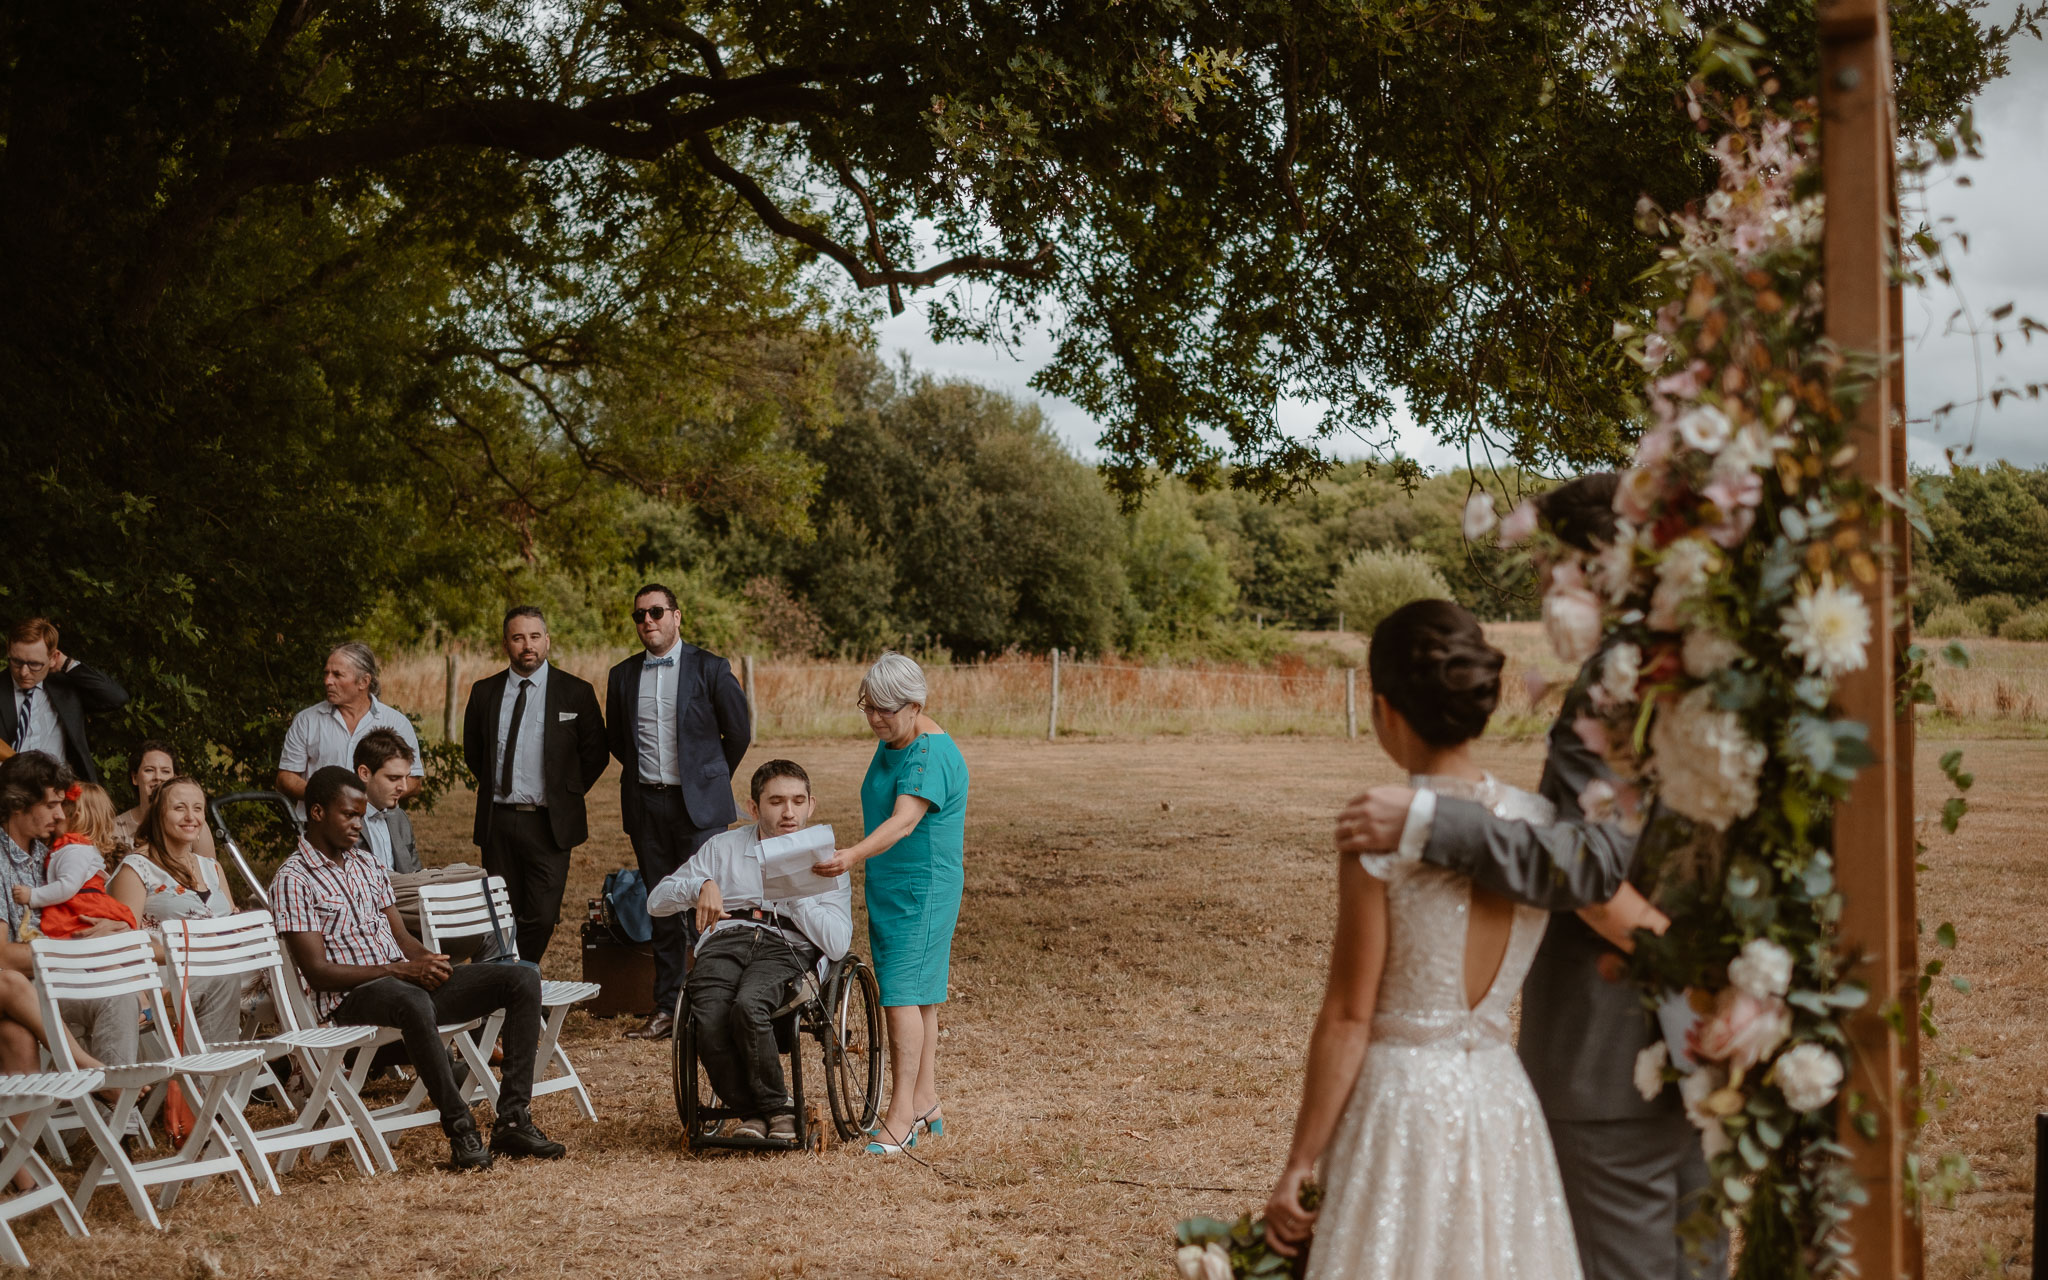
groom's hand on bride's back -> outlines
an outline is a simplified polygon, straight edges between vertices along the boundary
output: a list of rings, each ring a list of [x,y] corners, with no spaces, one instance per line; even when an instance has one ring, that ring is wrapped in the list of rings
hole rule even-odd
[[[1388,785],[1372,788],[1354,798],[1341,812],[1337,820],[1335,840],[1337,852],[1343,856],[1392,852],[1398,848],[1408,814],[1416,793],[1412,787]]]

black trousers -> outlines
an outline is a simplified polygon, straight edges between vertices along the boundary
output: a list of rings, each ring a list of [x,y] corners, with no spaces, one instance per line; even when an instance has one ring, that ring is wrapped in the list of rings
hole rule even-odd
[[[457,964],[448,980],[432,992],[398,977],[381,978],[352,989],[331,1016],[332,1025],[381,1026],[400,1030],[410,1059],[442,1118],[444,1129],[459,1117],[470,1114],[437,1031],[439,1024],[485,1017],[501,1007],[507,1012],[499,1039],[504,1051],[497,1117],[528,1114],[542,1017],[539,972],[521,964]]]
[[[819,953],[807,945],[791,943],[767,929],[730,925],[715,932],[698,950],[688,978],[688,1008],[697,1028],[697,1052],[712,1086],[724,1104],[750,1116],[767,1117],[794,1112],[769,1015],[787,1001],[791,981],[816,963]]]
[[[482,858],[487,872],[504,878],[513,911],[517,945],[520,958],[538,964],[548,948],[560,916],[571,852],[556,845],[546,809],[522,810],[510,805],[494,805]]]
[[[679,790],[671,789],[642,793],[643,817],[638,830],[630,836],[643,882],[649,891],[688,861],[707,840],[726,829],[722,827],[700,829],[693,826]],[[651,917],[651,938],[655,964],[654,1010],[658,1012],[673,1010],[682,985],[690,947],[694,939],[694,911],[684,911],[673,915]]]

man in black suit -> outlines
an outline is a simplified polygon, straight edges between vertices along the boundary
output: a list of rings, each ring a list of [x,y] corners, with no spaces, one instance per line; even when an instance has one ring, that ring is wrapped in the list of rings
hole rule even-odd
[[[678,640],[680,621],[673,592],[661,584],[649,584],[636,594],[632,617],[645,650],[615,665],[608,675],[607,728],[611,754],[620,761],[622,822],[635,850],[641,876],[650,890],[688,861],[705,842],[738,819],[730,782],[752,740],[747,700],[725,659]],[[627,1033],[631,1038],[662,1039],[673,1033],[673,1007],[682,982],[689,941],[686,912],[652,919],[655,970],[654,1013],[643,1026]]]
[[[465,713],[463,742],[466,761],[478,784],[473,836],[488,872],[505,878],[516,924],[517,945],[522,959],[537,963],[546,951],[559,918],[571,850],[588,839],[585,794],[608,764],[603,717],[592,685],[547,663],[551,640],[540,608],[525,604],[511,609],[504,618],[503,637],[510,668],[473,685]]]
[[[98,783],[101,778],[86,735],[86,713],[112,711],[128,703],[129,694],[107,674],[60,652],[58,630],[46,619],[34,616],[16,625],[8,636],[8,663],[11,683],[6,700],[0,702],[0,737],[14,752],[41,751],[68,764],[73,774],[82,781]]]

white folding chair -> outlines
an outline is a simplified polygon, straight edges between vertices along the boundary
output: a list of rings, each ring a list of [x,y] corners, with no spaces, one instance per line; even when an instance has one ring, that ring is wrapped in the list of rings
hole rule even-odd
[[[395,1168],[388,1145],[389,1136],[414,1128],[440,1124],[440,1118],[416,1072],[411,1087],[399,1102],[373,1107],[363,1100],[369,1119],[390,1168]],[[280,948],[280,959],[285,978],[282,990],[276,993],[281,1003],[289,1003],[298,1026],[317,1027],[320,1021],[288,950]],[[348,1070],[344,1083],[359,1096],[367,1083],[377,1048],[403,1041],[399,1030],[382,1026],[370,1028],[376,1035],[367,1045],[354,1051],[354,1063]],[[482,1018],[441,1025],[437,1028],[443,1047],[475,1049],[467,1034],[483,1026]],[[311,1149],[311,1159],[320,1160],[328,1154],[324,1143]]]
[[[61,1109],[72,1106],[103,1085],[103,1073],[94,1070],[26,1075],[0,1075],[0,1260],[22,1269],[31,1265],[12,1231],[12,1220],[45,1207],[53,1209],[68,1235],[81,1239],[89,1234],[77,1209],[35,1148],[52,1117]],[[24,1192],[11,1192],[16,1174],[26,1168],[35,1186]]]
[[[72,1198],[82,1214],[99,1186],[118,1184],[137,1215],[154,1228],[162,1226],[145,1188],[160,1185],[159,1206],[169,1210],[184,1184],[227,1174],[250,1206],[258,1202],[255,1185],[232,1140],[248,1128],[234,1099],[237,1089],[263,1066],[263,1053],[252,1048],[180,1055],[171,1045],[171,1055],[160,1061],[104,1068],[101,1088],[114,1088],[117,1099],[107,1108],[90,1094],[78,1100],[74,1108],[95,1151]],[[45,1027],[62,1027],[62,1002],[139,995],[160,1030],[171,1026],[151,937],[139,930],[92,938],[31,940],[36,989]],[[151,1108],[159,1108],[171,1082],[179,1085],[195,1117],[193,1131],[172,1153],[137,1164],[120,1144],[143,1088],[157,1086]],[[67,1035],[53,1034],[48,1050],[60,1070],[78,1070]]]
[[[487,879],[420,885],[421,941],[431,949],[441,950],[445,944],[464,937],[497,936],[502,946],[512,946],[513,915],[504,878],[492,876]],[[596,997],[602,989],[595,983],[543,980],[541,1001],[545,1017],[535,1056],[535,1077],[531,1092],[533,1097],[572,1090],[585,1119],[595,1121],[595,1111],[578,1071],[559,1042],[561,1030],[573,1005]],[[485,1062],[502,1029],[502,1011],[489,1018],[475,1040]],[[495,1103],[497,1089],[488,1086],[478,1091]]]
[[[204,1044],[189,1003],[184,1013],[193,1051],[256,1049],[266,1064],[293,1058],[309,1085],[306,1099],[287,1122],[259,1130],[234,1130],[238,1145],[248,1143],[249,1164],[274,1195],[280,1190],[269,1159],[276,1155],[276,1173],[289,1173],[300,1151],[343,1141],[365,1175],[397,1167],[365,1104],[345,1074],[347,1052],[374,1044],[380,1028],[365,1026],[320,1027],[301,1023],[291,1000],[279,998],[288,983],[273,919],[267,911],[250,911],[222,917],[168,922],[162,927],[173,973],[183,978],[258,975],[269,985],[279,1024],[277,1035],[222,1044]],[[232,1099],[238,1112],[245,1112],[257,1080],[253,1074],[238,1084]],[[278,1090],[289,1111],[292,1103]]]

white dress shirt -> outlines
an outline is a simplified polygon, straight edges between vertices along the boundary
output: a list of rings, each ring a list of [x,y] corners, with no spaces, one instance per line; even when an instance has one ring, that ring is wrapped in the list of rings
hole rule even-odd
[[[850,874],[840,874],[829,892],[809,897],[769,901],[763,898],[763,877],[758,824],[751,824],[712,836],[686,864],[660,882],[648,895],[649,915],[666,916],[694,910],[699,892],[707,880],[717,883],[725,910],[756,908],[785,917],[797,924],[804,938],[830,961],[846,955],[852,936]],[[698,949],[715,933],[732,927],[765,928],[786,936],[786,932],[762,921],[722,920],[699,936]]]
[[[16,749],[20,751],[38,751],[46,753],[61,762],[67,761],[65,737],[46,688],[40,682],[26,692],[10,682],[8,688],[12,698],[18,726],[26,725],[26,732],[21,734]],[[25,696],[28,700],[27,715],[23,716]]]
[[[385,817],[391,811],[369,808],[365,814],[362,827],[362,847],[387,874],[395,870],[395,862],[392,838]]]
[[[664,655],[648,654],[641,673],[634,729],[637,749],[639,780],[648,783],[680,784],[681,776],[678,748],[677,693],[679,684],[680,646],[679,641]]]
[[[424,776],[417,736],[407,716],[371,697],[368,709],[353,730],[349,729],[338,708],[324,701],[304,709],[295,717],[287,733],[278,765],[280,770],[295,773],[309,779],[319,768],[335,765],[354,771],[353,750],[362,737],[379,727],[395,730],[414,751],[411,776]],[[305,809],[301,801],[295,807],[303,818]]]
[[[532,687],[527,692],[527,704],[514,757],[510,789],[505,795],[492,797],[498,803],[540,805],[545,804],[542,768],[544,751],[545,703],[549,664],[544,661],[531,676],[523,676],[508,667],[496,732],[496,751],[492,758],[495,766],[501,773],[513,716],[522,680],[532,681]],[[495,790],[499,774],[489,780]]]

